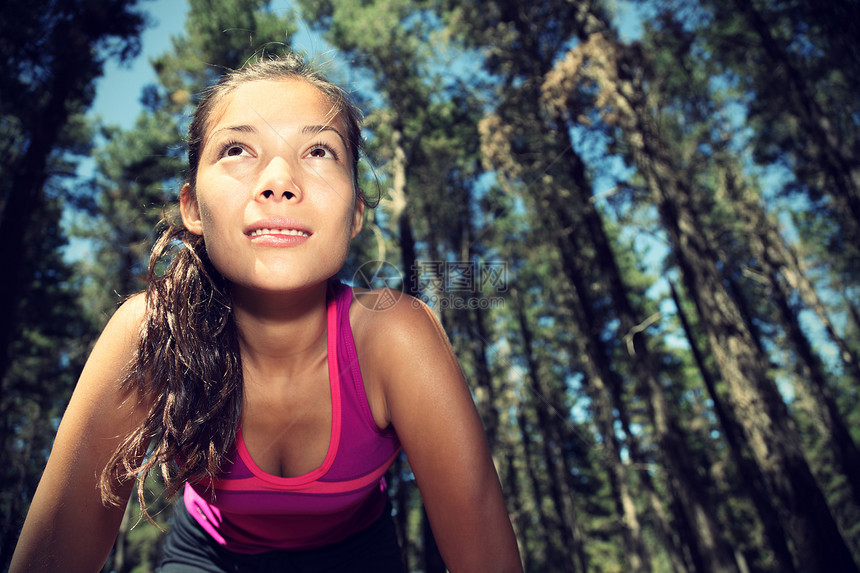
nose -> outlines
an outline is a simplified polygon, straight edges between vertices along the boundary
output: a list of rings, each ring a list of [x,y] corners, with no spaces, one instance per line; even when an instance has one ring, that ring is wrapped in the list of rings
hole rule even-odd
[[[301,191],[300,187],[293,176],[294,171],[290,166],[287,160],[280,156],[275,156],[269,162],[262,173],[259,182],[258,191],[256,194],[258,199],[271,200],[278,201],[282,199],[291,200],[295,200],[301,198]]]

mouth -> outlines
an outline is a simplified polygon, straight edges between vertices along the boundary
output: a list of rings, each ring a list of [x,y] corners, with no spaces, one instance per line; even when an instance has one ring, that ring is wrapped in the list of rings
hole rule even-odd
[[[248,237],[257,237],[265,235],[283,235],[305,237],[311,236],[308,232],[297,229],[292,229],[286,228],[282,229],[276,228],[260,228],[248,233]]]
[[[270,216],[259,219],[253,223],[249,224],[244,230],[245,235],[252,240],[260,240],[264,237],[270,237],[274,240],[278,239],[282,240],[308,238],[313,234],[310,227],[302,221],[290,217],[280,216]]]

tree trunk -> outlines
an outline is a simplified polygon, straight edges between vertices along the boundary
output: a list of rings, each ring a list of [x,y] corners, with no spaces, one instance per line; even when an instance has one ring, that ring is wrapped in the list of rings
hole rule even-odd
[[[732,411],[724,406],[723,399],[716,391],[716,383],[706,365],[704,357],[683,307],[674,284],[670,282],[670,290],[683,328],[686,334],[694,360],[699,370],[728,445],[749,496],[755,506],[778,571],[786,573],[792,573],[796,571],[788,545],[785,531],[782,525],[778,511],[774,506],[768,493],[764,478],[756,464],[750,459],[744,446],[745,442],[742,428]]]
[[[743,426],[746,437],[771,491],[779,502],[784,522],[796,549],[798,560],[804,571],[857,571],[857,567],[801,450],[799,436],[773,380],[769,377],[767,357],[757,350],[759,345],[748,328],[736,300],[732,298],[716,265],[719,259],[701,232],[703,226],[694,206],[694,194],[679,166],[675,164],[647,107],[644,93],[632,70],[641,69],[641,63],[618,42],[596,37],[601,50],[601,87],[616,107],[615,117],[657,207],[687,290],[699,308],[709,343],[722,377],[727,386],[730,402]]]
[[[520,461],[527,469],[532,466],[526,443],[523,439],[523,449],[521,454],[517,455],[514,443],[509,444],[508,453],[506,457],[506,470],[501,477],[505,493],[510,502],[511,508],[509,508],[516,537],[526,571],[534,571],[536,567],[532,553],[526,549],[525,540],[532,528],[523,504],[525,493],[520,485],[519,476],[516,460]],[[527,440],[528,431],[520,424],[521,436]],[[520,413],[524,410],[524,406],[515,404],[511,406]],[[533,489],[532,494],[534,500],[540,499],[539,491]],[[546,538],[545,534],[536,531],[536,538],[541,539]],[[536,504],[539,509],[541,504]]]
[[[18,323],[16,319],[19,293],[22,286],[29,283],[29,277],[23,276],[25,243],[36,238],[30,236],[30,230],[43,204],[43,188],[47,178],[46,171],[48,157],[69,117],[69,100],[73,87],[77,84],[74,70],[61,68],[54,71],[54,80],[48,90],[49,99],[42,111],[39,122],[31,131],[27,148],[20,161],[10,167],[8,174],[11,180],[9,187],[10,191],[2,207],[0,218],[0,265],[5,278],[0,281],[0,300],[4,300],[8,310],[5,319],[0,322],[0,381],[4,380],[10,362],[9,349],[17,331]]]
[[[495,452],[499,437],[499,415],[496,403],[497,395],[493,385],[487,353],[487,346],[489,339],[483,311],[474,310],[470,313],[462,313],[466,318],[470,318],[470,328],[472,336],[468,337],[469,350],[472,357],[472,362],[475,367],[475,383],[481,391],[477,404],[484,425],[487,438],[491,451]]]
[[[848,343],[844,337],[839,335],[829,316],[828,312],[817,291],[812,283],[808,278],[800,258],[793,248],[781,240],[773,241],[773,248],[777,250],[776,256],[782,263],[782,272],[791,287],[798,292],[805,305],[813,311],[825,329],[829,338],[839,348],[839,357],[847,374],[851,377],[855,386],[860,387],[860,363],[856,352]]]
[[[860,387],[860,364],[857,353],[837,331],[831,320],[826,308],[814,286],[807,276],[803,264],[794,249],[783,241],[777,241],[774,247],[779,250],[777,257],[783,262],[782,273],[793,289],[797,291],[804,304],[815,313],[831,340],[839,349],[839,356],[846,373],[851,377],[855,386]]]
[[[403,142],[403,132],[397,120],[392,125],[392,134],[391,139],[394,150],[391,170],[392,186],[389,191],[392,207],[392,216],[397,223],[398,235],[398,243],[401,253],[401,266],[404,273],[403,291],[412,296],[419,296],[419,278],[417,274],[415,243],[412,227],[406,188],[407,176],[407,157]]]
[[[799,436],[773,380],[769,377],[767,358],[753,351],[757,346],[743,320],[739,309],[726,290],[714,262],[717,258],[703,242],[698,221],[688,204],[689,191],[671,178],[674,171],[649,162],[662,154],[646,149],[641,153],[642,165],[672,243],[688,291],[700,307],[711,348],[729,391],[732,403],[751,443],[752,450],[773,492],[785,510],[786,525],[797,550],[799,560],[805,571],[858,571],[830,512],[823,494],[815,481],[801,449]],[[651,141],[645,147],[652,147],[656,142]]]
[[[549,554],[546,560],[553,562],[557,559],[555,545],[551,540],[559,528],[560,523],[552,519],[547,515],[542,502],[543,494],[541,486],[543,476],[539,475],[540,465],[537,460],[537,456],[532,453],[535,448],[532,439],[532,425],[528,422],[527,412],[528,404],[522,403],[517,410],[516,415],[525,456],[523,460],[525,466],[524,470],[527,476],[535,506],[534,510],[537,515],[537,524],[529,527],[528,536],[541,539]],[[534,559],[530,552],[526,552],[526,563],[534,563]]]
[[[670,475],[678,480],[677,491],[682,497],[682,506],[699,534],[697,540],[702,558],[697,570],[735,571],[734,554],[722,536],[716,518],[716,504],[707,493],[709,489],[690,462],[692,457],[682,439],[682,432],[656,376],[657,369],[646,342],[647,336],[638,315],[630,301],[600,216],[593,204],[591,189],[586,177],[584,162],[572,152],[568,162],[575,192],[578,200],[575,208],[588,229],[588,236],[595,251],[594,261],[611,297],[619,319],[618,339],[626,341],[631,372],[637,383],[637,390],[648,406],[649,416],[656,433],[656,439]],[[624,400],[620,397],[620,390],[616,390],[618,407]],[[563,117],[557,117],[558,124],[567,125]]]
[[[131,521],[133,510],[134,500],[130,499],[127,505],[114,543],[112,555],[105,564],[102,570],[107,573],[127,573],[130,569],[131,564],[128,558],[127,552],[128,548],[128,533],[132,525]]]
[[[790,307],[785,293],[779,291],[781,285],[772,283],[773,301],[777,306],[783,325],[791,342],[797,353],[797,358],[802,366],[799,372],[801,381],[807,381],[809,390],[814,402],[815,411],[823,422],[824,439],[832,451],[837,465],[845,477],[853,499],[854,506],[860,509],[860,453],[837,406],[834,396],[820,359],[813,350],[809,340],[801,329],[797,315]],[[769,273],[772,279],[777,278]]]
[[[479,308],[474,308],[469,312],[457,314],[468,323],[461,326],[464,332],[470,332],[471,336],[466,337],[474,369],[475,384],[482,390],[477,405],[483,421],[490,449],[495,453],[499,432],[499,415],[497,403],[498,396],[493,384],[487,348],[490,343],[490,335],[487,327],[485,312]],[[461,242],[459,246],[460,260],[476,266],[478,257],[474,251],[474,234],[470,212],[470,205],[472,198],[470,193],[464,207],[466,215],[460,224]],[[478,298],[484,295],[478,289],[480,282],[476,277],[473,289],[466,294]],[[481,273],[481,269],[473,267],[471,270],[477,278]]]
[[[701,310],[705,329],[716,361],[729,390],[730,399],[770,487],[784,510],[784,521],[796,548],[799,562],[806,572],[857,571],[857,567],[839,531],[800,447],[799,436],[773,380],[769,377],[767,358],[754,351],[758,345],[747,328],[737,304],[730,296],[714,263],[718,258],[703,240],[700,221],[690,205],[691,191],[677,175],[681,172],[671,164],[655,130],[641,130],[650,120],[638,113],[636,119],[626,126],[629,143],[642,143],[636,158],[650,188],[673,247],[687,289]]]
[[[832,451],[837,465],[845,477],[852,496],[854,506],[860,509],[860,453],[836,404],[824,366],[801,327],[797,314],[790,304],[791,291],[783,278],[783,270],[791,264],[780,256],[787,252],[784,242],[759,203],[746,197],[742,183],[731,167],[726,166],[726,194],[738,213],[738,218],[745,225],[749,248],[753,256],[761,265],[763,274],[769,281],[771,301],[777,312],[778,319],[789,341],[795,350],[800,380],[807,381],[816,414],[823,422],[821,428],[825,442]]]
[[[392,497],[393,519],[397,535],[401,548],[401,553],[404,564],[408,566],[410,553],[409,540],[408,520],[410,512],[410,492],[415,484],[411,484],[407,487],[404,483],[403,477],[405,473],[406,462],[402,453],[394,461],[387,473],[387,482],[392,485],[396,484],[396,488]]]
[[[565,477],[566,473],[561,465],[565,458],[559,447],[560,437],[555,429],[558,423],[551,415],[545,402],[551,399],[552,394],[542,381],[534,354],[533,336],[523,309],[524,302],[519,296],[518,291],[514,288],[509,299],[514,305],[514,311],[523,346],[523,352],[527,365],[527,376],[532,389],[530,394],[538,420],[538,426],[542,432],[542,440],[543,456],[547,474],[544,478],[548,483],[550,496],[554,510],[554,520],[558,524],[561,541],[560,547],[564,554],[553,559],[555,566],[563,566],[576,563],[582,573],[587,571],[583,540],[577,535],[578,529],[575,515],[570,504],[572,493],[567,486]],[[537,487],[539,479],[533,475]]]

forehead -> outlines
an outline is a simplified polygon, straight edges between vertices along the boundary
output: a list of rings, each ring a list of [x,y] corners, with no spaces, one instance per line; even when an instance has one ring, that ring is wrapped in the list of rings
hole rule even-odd
[[[214,108],[207,127],[207,135],[220,126],[229,125],[250,125],[265,124],[277,129],[310,125],[332,125],[338,128],[343,127],[343,121],[330,98],[315,86],[304,80],[298,79],[287,79],[283,80],[261,80],[249,82],[241,85],[224,96]]]

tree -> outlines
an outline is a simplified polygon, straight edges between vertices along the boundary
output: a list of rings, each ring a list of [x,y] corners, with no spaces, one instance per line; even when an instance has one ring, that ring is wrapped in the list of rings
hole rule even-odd
[[[93,81],[101,75],[105,59],[112,57],[124,61],[136,55],[139,50],[139,36],[145,21],[140,13],[133,11],[134,2],[123,0],[96,3],[79,0],[50,2],[47,6],[25,3],[10,8],[3,19],[0,46],[3,67],[0,118],[5,137],[3,146],[9,160],[3,163],[0,192],[2,211],[0,218],[0,241],[5,246],[0,253],[0,266],[8,277],[0,285],[0,296],[12,304],[13,312],[0,329],[0,380],[9,366],[9,346],[13,341],[19,319],[14,303],[22,295],[21,287],[31,279],[22,273],[26,265],[24,244],[36,239],[31,233],[39,213],[45,209],[45,185],[65,153],[79,152],[86,140],[68,129],[93,100]]]
[[[603,108],[611,113],[636,165],[647,183],[669,238],[688,293],[695,301],[731,403],[741,421],[755,457],[786,521],[786,529],[795,545],[798,560],[806,571],[856,570],[856,566],[800,446],[797,429],[769,371],[768,361],[739,301],[729,289],[719,267],[721,260],[702,213],[708,212],[707,195],[698,191],[696,181],[678,160],[679,154],[665,135],[671,128],[662,117],[652,111],[655,102],[662,103],[655,89],[646,90],[648,65],[642,63],[644,54],[623,46],[610,38],[594,34],[580,50],[590,54],[591,73],[603,93]],[[566,77],[572,82],[583,60],[571,53]]]
[[[834,270],[857,280],[860,234],[860,172],[856,160],[860,147],[855,116],[858,104],[856,71],[860,65],[857,49],[845,46],[846,39],[856,36],[860,9],[855,2],[843,1],[835,2],[825,10],[797,0],[772,0],[765,2],[738,1],[731,10],[719,2],[704,2],[709,24],[701,28],[717,59],[730,71],[748,101],[750,122],[755,128],[752,134],[756,158],[763,164],[783,164],[793,173],[794,181],[788,190],[802,193],[810,202],[810,212],[829,228],[822,237],[823,226],[817,226],[819,235],[806,237],[810,242],[837,247],[844,255],[832,261]]]
[[[92,326],[80,308],[77,296],[79,286],[72,269],[62,259],[62,247],[67,243],[59,228],[62,205],[59,201],[51,201],[43,210],[37,223],[30,230],[41,238],[26,245],[24,273],[30,278],[15,308],[27,319],[18,322],[10,350],[14,358],[6,372],[0,397],[0,443],[4,462],[0,467],[0,563],[5,570],[9,561],[30,502],[50,451],[53,436],[94,334]]]
[[[563,263],[559,267],[569,287],[568,300],[578,353],[581,358],[603,445],[607,450],[619,515],[626,528],[628,567],[642,566],[650,560],[642,548],[640,518],[628,491],[632,477],[621,462],[620,446],[610,447],[615,441],[615,420],[610,412],[618,412],[620,426],[626,429],[626,445],[637,459],[637,439],[629,428],[620,367],[612,363],[612,356],[630,362],[628,377],[634,379],[648,409],[663,464],[668,472],[679,518],[689,525],[681,530],[689,533],[683,544],[692,557],[689,565],[701,570],[734,570],[734,559],[718,525],[715,503],[694,466],[681,430],[656,375],[657,370],[641,327],[640,309],[633,308],[602,222],[592,203],[593,190],[582,158],[576,153],[570,135],[572,127],[562,115],[529,107],[526,102],[540,100],[540,85],[567,42],[578,33],[607,26],[598,5],[590,12],[567,11],[542,4],[526,10],[501,2],[471,7],[451,19],[469,23],[469,36],[476,41],[504,30],[505,44],[496,40],[488,65],[502,71],[505,91],[499,94],[498,118],[489,119],[484,129],[488,140],[502,141],[489,158],[502,176],[521,183],[540,172],[540,183],[526,183],[525,199],[546,227],[550,242]],[[610,340],[622,341],[630,338],[630,351],[615,354]],[[664,514],[657,502],[653,513],[658,522]],[[673,529],[665,522],[657,527],[665,534]],[[648,476],[642,473],[645,489],[650,489]],[[666,551],[673,552],[673,545],[666,540]]]
[[[407,277],[396,285],[433,305],[450,336],[484,422],[528,571],[813,571],[836,567],[851,570],[858,555],[855,507],[860,322],[852,190],[856,184],[858,63],[852,2],[813,6],[799,0],[755,0],[726,8],[718,2],[634,2],[643,32],[636,40],[620,40],[607,3],[371,0],[346,2],[297,2],[309,25],[339,52],[327,74],[350,85],[367,115],[368,156],[360,162],[363,189],[383,189],[380,209],[370,212],[343,278],[370,259],[395,263]],[[0,471],[3,504],[24,503],[19,486],[34,474],[14,470],[43,455],[60,401],[39,394],[43,386],[60,396],[70,383],[56,365],[80,361],[91,323],[102,322],[120,296],[138,290],[151,233],[180,184],[183,156],[177,144],[196,95],[224,69],[289,46],[297,15],[277,18],[264,1],[194,0],[186,32],[154,64],[159,80],[143,92],[144,111],[131,131],[102,126],[96,173],[74,198],[95,256],[74,275],[59,271],[53,245],[28,244],[34,295],[68,302],[46,314],[27,298],[14,349],[16,357],[0,401],[11,464]],[[387,478],[409,568],[443,570],[408,464],[401,459]],[[156,563],[159,537],[154,527],[129,528],[137,514],[131,505],[111,565],[119,572]],[[468,283],[468,273],[501,262],[507,271],[505,289]],[[17,123],[3,121],[7,157],[17,152]],[[51,192],[44,224],[53,229],[59,208]],[[499,305],[453,307],[467,298]],[[165,502],[152,482],[153,508]]]
[[[8,308],[0,327],[0,407],[3,416],[4,464],[0,474],[3,485],[3,520],[0,526],[0,566],[7,565],[31,497],[50,449],[50,440],[92,335],[92,327],[75,300],[78,284],[61,252],[67,244],[60,226],[61,214],[78,196],[74,186],[67,183],[78,157],[88,150],[91,131],[82,116],[93,100],[93,84],[108,58],[126,61],[139,51],[139,35],[145,23],[143,15],[133,10],[135,2],[126,0],[97,3],[69,0],[38,4],[22,3],[7,7],[0,25],[0,93],[0,128],[3,134],[4,161],[0,168],[0,267],[5,270],[0,292]]]

